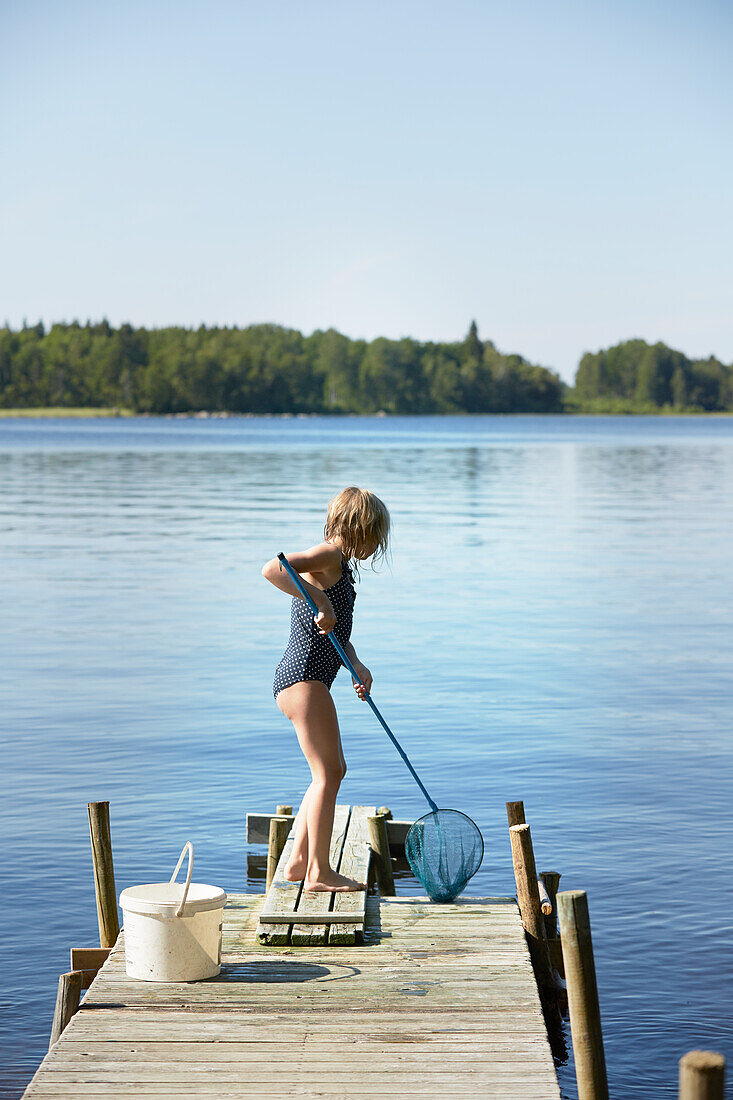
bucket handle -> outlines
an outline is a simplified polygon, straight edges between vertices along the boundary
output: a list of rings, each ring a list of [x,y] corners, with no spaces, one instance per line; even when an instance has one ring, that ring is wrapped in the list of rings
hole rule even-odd
[[[178,908],[175,913],[176,917],[180,917],[184,909],[191,880],[194,854],[193,850],[193,846],[191,842],[186,842],[182,851],[170,880],[171,885],[175,881],[187,852],[188,858],[187,874],[182,899]]]

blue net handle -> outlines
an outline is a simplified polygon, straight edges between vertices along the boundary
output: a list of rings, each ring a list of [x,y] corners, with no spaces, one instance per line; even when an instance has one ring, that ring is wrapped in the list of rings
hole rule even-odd
[[[369,692],[365,690],[365,698],[374,713],[406,765],[428,802],[433,812],[438,812],[438,805],[433,801],[404,751],[374,703]],[[313,600],[305,588],[300,577],[287,560],[284,553],[280,552],[278,558],[298,588],[307,604],[316,617],[319,612]],[[332,631],[327,634],[336,649],[343,663],[359,686],[365,687],[352,664],[338,640]]]

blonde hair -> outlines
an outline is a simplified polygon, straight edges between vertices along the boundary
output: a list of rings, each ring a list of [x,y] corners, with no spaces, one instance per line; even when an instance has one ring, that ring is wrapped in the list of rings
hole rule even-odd
[[[330,540],[337,535],[342,546],[345,558],[352,559],[374,539],[377,544],[372,559],[372,569],[376,561],[386,558],[390,526],[390,517],[386,505],[371,491],[352,486],[344,489],[329,502],[326,522],[324,526],[324,539]]]

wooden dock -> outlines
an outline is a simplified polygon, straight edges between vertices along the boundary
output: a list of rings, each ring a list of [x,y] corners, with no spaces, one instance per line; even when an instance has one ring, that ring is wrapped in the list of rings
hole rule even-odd
[[[98,971],[90,970],[82,984],[93,978],[76,1014],[58,1024],[59,1036],[23,1095],[28,1098],[143,1097],[301,1098],[387,1095],[443,1098],[451,1096],[501,1100],[559,1100],[560,1092],[518,901],[507,897],[461,897],[451,904],[434,904],[425,897],[381,897],[364,893],[311,894],[282,875],[291,847],[290,818],[272,821],[280,855],[268,894],[229,894],[222,921],[222,974],[209,980],[186,983],[150,983],[129,978],[125,972],[124,929]],[[345,873],[368,880],[372,853],[368,824],[375,807],[336,806],[330,860]],[[393,822],[379,845],[404,849],[405,822]],[[248,839],[261,842],[271,819],[265,815],[248,815]],[[101,965],[105,950],[72,951],[72,966]],[[113,887],[107,899],[114,911],[116,901]]]
[[[586,892],[558,890],[560,871],[537,872],[523,802],[506,802],[518,897],[464,897],[438,906],[425,897],[393,897],[392,855],[403,853],[410,822],[394,821],[386,808],[336,806],[330,856],[332,866],[368,882],[372,868],[386,896],[310,894],[281,875],[291,847],[292,807],[278,804],[276,814],[247,814],[247,841],[268,844],[267,894],[230,894],[223,913],[221,972],[215,979],[185,983],[148,983],[126,975],[123,932],[119,930],[107,802],[88,803],[101,947],[71,948],[71,971],[60,976],[49,1051],[23,1096],[28,1098],[125,1097],[326,1098],[383,1094],[423,1098],[468,1097],[484,1100],[561,1100],[554,1066],[567,1060],[560,1015],[569,1012],[578,1094],[592,1100],[609,1098]],[[679,1100],[723,1100],[725,1058],[717,1052],[694,1050],[680,1058]],[[554,1059],[545,1020],[553,1035]],[[80,990],[89,988],[80,1006]]]
[[[254,1098],[359,1096],[370,1094],[443,1098],[453,1096],[503,1100],[559,1100],[560,1093],[519,912],[514,898],[460,898],[451,905],[437,905],[416,897],[368,898],[364,942],[350,946],[264,947],[257,943],[256,932],[264,899],[263,895],[231,895],[224,913],[222,974],[204,982],[163,985],[131,980],[125,975],[123,933],[58,1042],[44,1060],[24,1095],[28,1098],[186,1096]]]

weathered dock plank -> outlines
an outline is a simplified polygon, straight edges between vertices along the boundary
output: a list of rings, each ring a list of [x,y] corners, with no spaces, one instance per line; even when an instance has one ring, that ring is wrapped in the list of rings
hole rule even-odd
[[[328,923],[335,919],[345,923],[345,918],[329,916],[334,896],[330,893],[304,891],[302,882],[293,883],[284,878],[284,869],[291,856],[294,840],[294,820],[260,915],[257,937],[259,943],[271,946],[284,946],[289,943],[302,946],[326,944],[328,936]],[[347,838],[352,807],[346,805],[336,805],[329,854],[331,866],[338,868]],[[316,921],[314,916],[322,916],[324,920]],[[365,894],[359,894],[362,901],[362,911]]]
[[[342,874],[359,881],[368,882],[371,853],[369,842],[368,817],[376,814],[376,807],[368,806],[354,806],[352,810],[342,856],[338,870]],[[348,945],[364,942],[364,922],[361,913],[365,905],[366,892],[353,892],[334,894],[333,913],[341,915],[350,914],[354,920],[349,924],[332,924],[328,931],[329,945]]]
[[[294,827],[293,823],[264,904],[257,932],[258,943],[270,946],[309,946],[324,945],[329,941],[347,945],[362,942],[365,915],[366,891],[339,893],[305,891],[303,883],[290,883],[284,876],[284,869],[290,857],[294,841]],[[368,840],[367,817],[375,812],[375,807],[353,807],[336,805],[329,852],[330,865],[341,873],[367,882],[371,853]]]
[[[291,925],[273,924],[267,922],[266,909],[279,912],[295,911],[302,891],[302,882],[291,882],[284,878],[284,869],[291,856],[294,840],[292,827],[277,865],[276,873],[266,897],[257,932],[258,941],[263,944],[270,944],[274,946],[284,946],[288,944]]]
[[[514,898],[464,898],[449,905],[435,906],[423,898],[368,898],[363,945],[260,947],[255,935],[264,898],[253,895],[231,895],[225,912],[223,969],[220,977],[201,982],[159,985],[131,980],[124,974],[123,933],[57,1044],[48,1054],[25,1094],[27,1098],[95,1097],[163,1097],[300,1098],[389,1095],[443,1099],[447,1095],[485,1100],[559,1100],[560,1094],[521,921]]]

